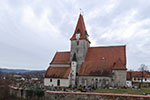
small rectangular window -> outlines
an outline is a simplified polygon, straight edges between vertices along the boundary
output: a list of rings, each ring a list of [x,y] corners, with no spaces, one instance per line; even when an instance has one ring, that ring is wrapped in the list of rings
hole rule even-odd
[[[52,79],[50,79],[50,82],[52,82]]]

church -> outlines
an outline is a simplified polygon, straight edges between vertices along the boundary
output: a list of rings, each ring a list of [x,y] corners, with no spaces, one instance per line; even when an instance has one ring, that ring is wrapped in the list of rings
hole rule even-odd
[[[80,14],[78,20],[75,30],[71,38],[70,39],[70,51],[62,52],[57,52],[50,63],[49,67],[48,68],[45,73],[44,84],[45,86],[64,87],[93,87],[97,88],[102,87],[125,87],[126,85],[126,69],[127,71],[126,64],[126,47],[125,45],[113,46],[103,46],[91,47],[90,44],[89,35],[86,29],[83,16],[84,15]]]

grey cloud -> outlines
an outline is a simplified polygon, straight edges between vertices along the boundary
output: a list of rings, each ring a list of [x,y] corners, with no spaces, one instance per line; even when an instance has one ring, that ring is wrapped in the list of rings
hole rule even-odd
[[[87,30],[90,36],[90,38],[96,42],[96,45],[127,45],[127,67],[130,69],[135,69],[143,63],[147,65],[150,65],[149,61],[150,57],[149,56],[150,52],[147,52],[150,50],[149,43],[150,43],[149,32],[150,24],[146,20],[150,19],[149,6],[150,2],[147,0],[116,0],[118,1],[112,0],[96,0],[90,1],[82,0],[78,1],[74,0],[72,1],[64,0],[66,1],[50,0],[46,1],[40,0],[27,0],[23,1],[17,0],[10,0],[1,2],[0,15],[0,50],[0,66],[4,66],[12,68],[14,67],[18,68],[41,69],[46,69],[48,65],[56,51],[64,51],[70,49],[70,38],[74,31],[77,21],[78,15],[80,11],[79,8],[83,9],[85,22],[88,27]],[[31,17],[31,18],[25,20],[24,12],[28,7],[31,8],[29,11],[33,10],[33,19],[31,15],[26,17]],[[132,17],[126,25],[124,17],[130,17],[129,14],[131,14],[132,10],[136,10],[136,14]],[[130,33],[126,33],[127,35],[130,34],[126,39],[124,36],[126,30],[129,30]],[[135,27],[134,31],[130,31],[129,29],[123,29],[125,28]],[[45,12],[49,13],[45,15],[46,19],[42,17]],[[114,3],[114,7],[109,8],[112,3]],[[101,37],[106,33],[107,37]],[[118,20],[115,24],[114,20]],[[134,25],[136,24],[142,24],[140,25]]]

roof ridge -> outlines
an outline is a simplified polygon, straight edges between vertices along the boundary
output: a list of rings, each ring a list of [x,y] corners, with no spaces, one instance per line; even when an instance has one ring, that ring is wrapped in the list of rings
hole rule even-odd
[[[70,63],[70,52],[56,52],[50,64],[55,64],[53,63],[58,64],[66,64]]]
[[[91,48],[101,48],[114,47],[123,47],[127,45],[113,45],[111,46],[98,46],[88,47]]]
[[[58,51],[55,53],[70,53],[70,51]]]

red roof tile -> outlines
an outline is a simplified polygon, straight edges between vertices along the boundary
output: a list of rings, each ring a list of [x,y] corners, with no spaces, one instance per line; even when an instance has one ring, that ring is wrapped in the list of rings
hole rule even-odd
[[[50,64],[70,64],[70,52],[56,52],[56,53],[53,59]]]
[[[115,70],[126,70],[126,68],[124,64],[122,62],[120,58],[115,62],[117,63],[114,63],[114,65],[112,69]]]
[[[115,62],[120,58],[120,61],[121,59],[123,65],[126,65],[126,61],[125,46],[110,46],[108,47],[92,47],[88,48],[88,51],[86,55],[85,61],[81,66],[80,70],[79,75],[89,75],[98,76],[96,75],[101,76],[107,76],[111,75],[111,71],[113,67]],[[125,66],[120,65],[119,67],[120,63],[119,61],[118,64],[115,66],[120,69],[125,69]]]
[[[131,80],[132,77],[136,78],[134,77],[138,78],[142,77],[142,72],[140,71],[128,71],[127,74],[127,80]],[[148,78],[150,78],[150,72],[144,71],[143,76],[143,77]]]
[[[0,85],[10,85],[12,83],[10,81],[4,80],[0,80]]]
[[[100,62],[99,61],[101,62],[103,57],[104,57],[104,60],[107,61],[108,61],[109,65],[113,65],[114,61],[115,62],[120,58],[123,64],[126,65],[126,57],[125,50],[125,46],[105,46],[107,47],[103,46],[105,47],[92,47],[88,48],[88,51],[86,56],[85,61],[96,61]]]
[[[108,64],[109,63],[103,62],[89,62],[91,61],[82,63],[81,68],[79,74],[80,75],[85,76],[83,75],[92,76],[110,76],[112,72],[111,73],[111,68],[107,68],[109,67]]]
[[[89,41],[90,42],[87,38],[85,32],[86,32],[86,28],[84,22],[83,16],[80,14],[79,17],[75,30],[73,35],[70,40],[75,40],[76,38],[76,33],[78,30],[79,29],[81,34],[80,37],[80,39],[85,39]]]
[[[69,75],[71,70],[71,67],[62,66],[60,67],[61,66],[53,67],[50,66],[47,70],[45,74],[45,77],[50,78],[68,78]]]

